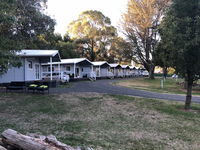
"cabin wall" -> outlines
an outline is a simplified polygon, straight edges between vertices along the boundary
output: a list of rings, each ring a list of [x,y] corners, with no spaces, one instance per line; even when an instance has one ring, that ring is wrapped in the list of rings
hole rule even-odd
[[[60,67],[61,79],[63,75],[66,74],[72,77],[78,78],[89,77],[91,72],[92,72],[92,66],[90,65],[86,66],[85,64],[84,66],[82,65],[76,64],[74,67],[74,64],[60,64]],[[50,73],[50,68],[49,70],[50,65],[43,65],[42,68],[43,74],[47,74],[49,75]],[[52,71],[54,77],[54,75],[55,74],[59,74],[59,67],[56,63],[56,65],[52,65]],[[56,78],[60,77],[58,76],[59,75],[55,76],[55,79]],[[74,70],[75,72],[75,77],[74,74]],[[45,75],[44,76],[45,79]]]
[[[108,75],[109,67],[100,67],[99,69],[99,66],[95,66],[97,67],[94,67],[94,71],[95,71],[97,77],[108,77]]]
[[[8,69],[7,73],[6,73],[2,75],[0,75],[0,83],[8,83],[12,81],[24,81],[24,63],[22,59],[22,66],[18,68],[19,67],[12,67]]]
[[[115,68],[114,69],[114,76],[118,77],[119,73],[119,69]]]
[[[107,77],[108,76],[108,72],[109,68],[101,68],[101,73],[100,71],[101,77]]]
[[[25,58],[25,81],[28,81],[41,80],[41,65],[38,58]]]
[[[75,65],[75,77],[79,78],[88,77],[89,77],[89,76],[92,71],[92,67],[90,66]],[[69,65],[63,64],[61,66],[61,72],[64,72],[69,75],[72,76],[74,75],[74,64]]]
[[[100,70],[99,66],[94,66],[93,69],[96,75],[96,77],[100,77],[101,75],[100,74]]]
[[[74,65],[72,64],[65,65],[67,64],[61,64],[61,75],[62,73],[69,74],[67,75],[73,76],[74,72]]]
[[[92,71],[92,66],[80,66],[82,65],[79,66],[81,71],[80,74],[81,79],[82,78],[87,77],[87,78],[91,76],[90,75]]]

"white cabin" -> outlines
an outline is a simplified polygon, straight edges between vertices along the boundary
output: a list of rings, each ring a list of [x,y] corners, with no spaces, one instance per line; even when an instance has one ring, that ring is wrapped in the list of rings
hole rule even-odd
[[[117,64],[109,64],[110,66],[110,70],[114,75],[114,77],[123,77],[123,74],[121,65]]]
[[[130,75],[130,67],[127,65],[121,65],[123,73],[123,77],[129,77]]]
[[[60,56],[58,50],[19,50],[21,51],[17,51],[16,54],[17,55],[21,58],[21,67],[13,67],[9,68],[7,72],[5,74],[1,75],[0,76],[0,83],[8,83],[14,81],[32,81],[41,80],[42,78],[42,68],[41,64],[44,63],[51,63],[56,61],[56,62],[60,61]],[[52,75],[50,75],[50,79],[52,79]]]
[[[52,63],[53,73],[54,75],[55,73],[55,78],[60,79],[64,73],[70,76],[70,78],[75,78],[73,79],[82,78],[87,78],[94,77],[95,75],[93,71],[93,64],[88,59],[84,58],[74,58],[72,59],[61,59],[61,62],[56,62]],[[50,64],[48,63],[44,64],[42,64],[43,66],[43,73],[44,71],[43,78],[44,78],[49,74],[49,70]]]
[[[114,76],[115,75],[111,72],[110,71],[110,65],[105,61],[100,61],[96,62],[92,62],[94,67],[93,66],[94,70],[95,74],[96,72],[96,77],[106,77],[113,78]]]

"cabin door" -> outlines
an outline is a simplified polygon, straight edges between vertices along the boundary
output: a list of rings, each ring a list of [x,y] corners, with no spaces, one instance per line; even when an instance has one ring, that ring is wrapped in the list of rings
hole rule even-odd
[[[38,80],[40,79],[40,68],[39,64],[35,64],[35,79]]]
[[[79,68],[76,68],[76,73],[75,71],[76,77],[78,77],[80,76],[80,72]]]

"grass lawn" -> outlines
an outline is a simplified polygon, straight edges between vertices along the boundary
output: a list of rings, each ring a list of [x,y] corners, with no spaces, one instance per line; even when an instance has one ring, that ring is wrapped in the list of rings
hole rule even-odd
[[[63,83],[57,86],[60,88],[70,88],[74,85],[73,84],[72,82],[67,82],[69,83]]]
[[[80,93],[57,95],[41,95],[9,94],[0,94],[0,133],[9,127],[23,133],[39,133],[45,135],[53,134],[60,140],[65,143],[74,146],[85,146],[94,148],[97,150],[119,150],[148,149],[200,149],[200,104],[193,104],[193,110],[189,112],[182,111],[183,103],[179,102],[162,101],[158,100],[139,98],[124,96],[98,94],[94,93]]]
[[[179,78],[177,82],[175,79],[167,78],[165,82],[164,83],[164,88],[161,88],[160,82],[161,84],[161,78],[157,78],[154,80],[152,80],[148,78],[134,78],[134,79],[119,81],[113,84],[115,84],[121,86],[123,86],[138,89],[146,90],[155,92],[166,93],[181,94],[185,94],[186,92],[186,91],[183,87],[183,86],[175,84],[178,82],[183,82],[183,80]],[[194,87],[193,90],[193,94],[196,95],[200,95],[200,87]]]

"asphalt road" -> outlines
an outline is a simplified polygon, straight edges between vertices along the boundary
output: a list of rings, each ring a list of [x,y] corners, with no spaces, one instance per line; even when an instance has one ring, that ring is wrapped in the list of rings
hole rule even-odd
[[[147,98],[153,98],[166,100],[179,101],[185,101],[185,96],[173,94],[167,94],[152,92],[141,90],[129,88],[114,85],[111,83],[121,80],[128,80],[126,79],[116,79],[112,80],[107,79],[103,80],[98,80],[94,82],[88,81],[79,81],[70,83],[73,84],[68,88],[52,88],[50,89],[50,93],[54,93],[58,94],[61,93],[80,92],[93,92],[100,93],[111,94],[126,95],[142,97]],[[200,103],[200,97],[196,96],[193,96],[192,98],[192,102]]]

